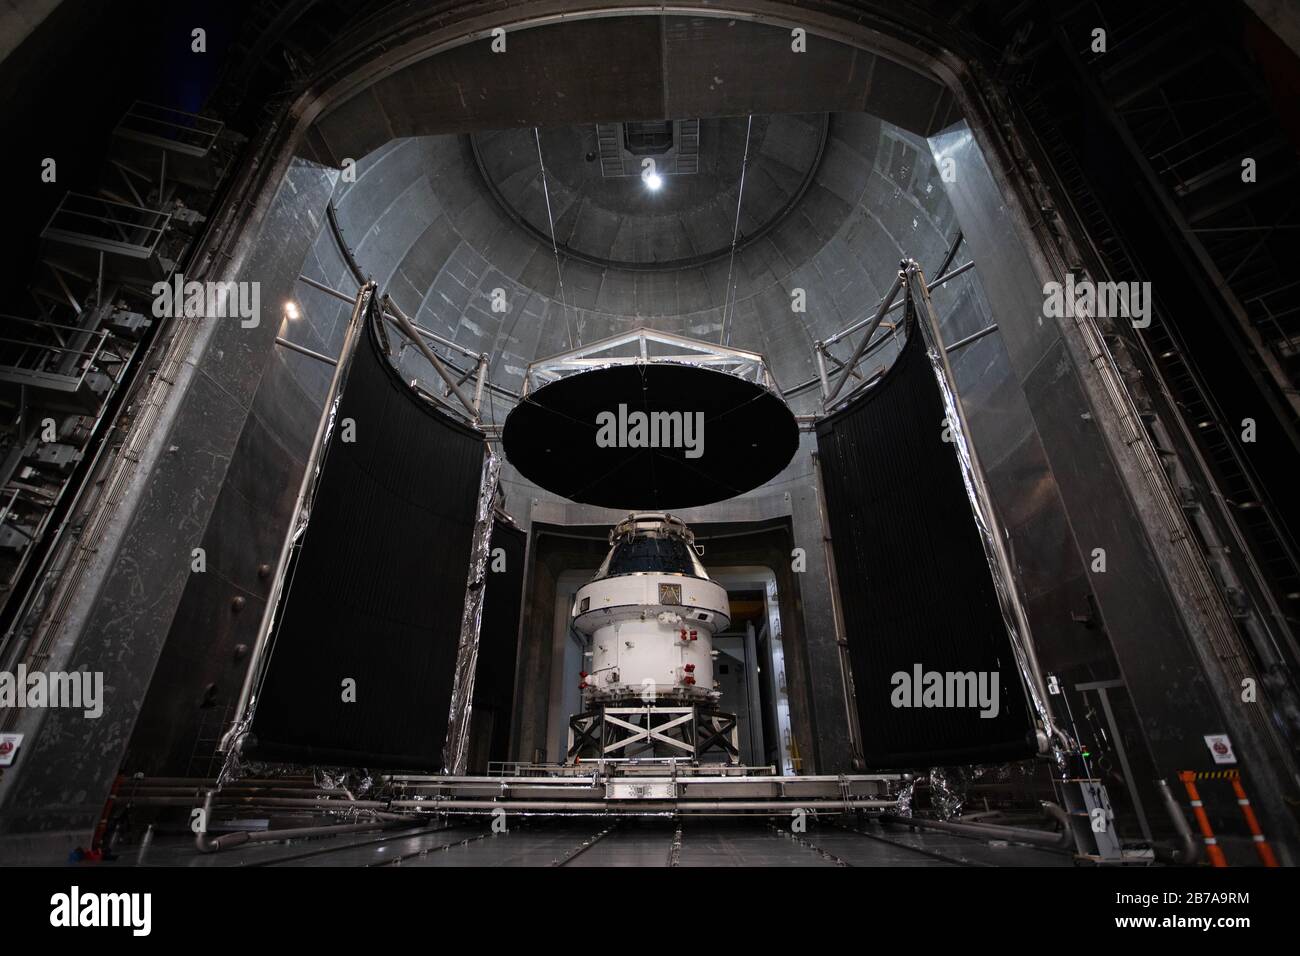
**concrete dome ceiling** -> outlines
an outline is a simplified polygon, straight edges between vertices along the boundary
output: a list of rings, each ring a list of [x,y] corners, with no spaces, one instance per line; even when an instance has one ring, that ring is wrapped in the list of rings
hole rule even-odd
[[[698,170],[691,172],[665,171],[663,188],[648,190],[638,175],[604,173],[596,125],[545,128],[538,133],[546,174],[545,192],[533,130],[507,130],[477,133],[471,137],[475,157],[486,184],[508,215],[546,244],[551,243],[550,216],[554,219],[556,241],[562,254],[594,264],[626,269],[675,269],[698,265],[729,254],[740,208],[738,250],[766,234],[794,209],[812,181],[825,148],[829,117],[825,114],[798,114],[753,117],[716,118],[699,121]]]

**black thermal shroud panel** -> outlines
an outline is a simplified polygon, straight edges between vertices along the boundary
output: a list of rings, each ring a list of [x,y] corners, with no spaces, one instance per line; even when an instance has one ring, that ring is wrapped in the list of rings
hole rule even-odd
[[[953,443],[943,441],[944,410],[941,393],[915,322],[909,322],[909,339],[883,380],[845,409],[817,425],[819,453],[864,756],[871,769],[898,769],[1007,760],[1031,756],[1036,750],[1024,689]],[[923,673],[998,673],[997,716],[981,718],[979,707],[897,707],[895,696],[910,688],[893,675],[906,673],[913,683],[918,665]]]
[[[337,426],[329,440],[304,541],[294,555],[273,636],[269,666],[256,706],[248,754],[263,759],[393,769],[440,770],[468,575],[474,523],[485,448],[482,437],[422,403],[398,377],[382,352],[372,315],[355,350],[335,421],[355,420],[355,441],[343,442]],[[344,701],[344,681],[355,680],[355,702]]]
[[[498,520],[494,524],[486,582],[475,683],[472,701],[471,731],[475,738],[483,737],[484,765],[478,769],[486,770],[486,761],[507,761],[521,612],[526,535],[522,530]]]

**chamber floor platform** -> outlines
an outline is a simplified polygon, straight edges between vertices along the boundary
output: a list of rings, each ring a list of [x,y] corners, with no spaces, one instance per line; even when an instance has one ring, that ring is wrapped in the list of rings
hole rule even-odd
[[[125,847],[116,861],[99,865],[231,867],[246,866],[325,866],[504,867],[509,866],[648,867],[1003,866],[1071,866],[1070,855],[1014,844],[991,843],[954,835],[887,826],[871,821],[845,825],[810,822],[805,833],[791,834],[788,821],[775,822],[766,818],[716,820],[660,819],[515,821],[505,833],[494,833],[486,820],[468,821],[452,825],[236,847],[213,854],[198,853],[191,839],[157,839],[142,851]]]

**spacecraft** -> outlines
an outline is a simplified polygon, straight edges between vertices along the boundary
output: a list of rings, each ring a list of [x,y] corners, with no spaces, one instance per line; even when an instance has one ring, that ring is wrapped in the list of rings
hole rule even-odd
[[[632,513],[610,532],[610,550],[594,579],[577,592],[572,616],[575,628],[592,639],[591,671],[584,672],[581,685],[587,701],[664,700],[716,702],[719,695],[714,689],[712,635],[729,627],[730,613],[726,590],[711,580],[698,557],[693,534],[680,519],[665,513]]]
[[[571,614],[574,628],[591,639],[590,668],[580,674],[586,712],[571,720],[570,760],[582,757],[585,743],[595,744],[596,727],[602,727],[601,757],[614,753],[626,757],[647,750],[657,753],[666,748],[672,755],[698,757],[707,741],[735,758],[734,715],[721,713],[713,672],[713,635],[730,627],[730,609],[725,588],[711,580],[700,560],[693,534],[681,519],[665,512],[633,512],[613,528],[609,537],[610,549],[594,578],[576,592]],[[714,733],[700,739],[701,727]]]

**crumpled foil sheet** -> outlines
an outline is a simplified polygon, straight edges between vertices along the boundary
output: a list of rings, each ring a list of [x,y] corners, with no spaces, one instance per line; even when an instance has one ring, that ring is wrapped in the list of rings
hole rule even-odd
[[[929,778],[931,808],[939,820],[947,821],[960,816],[966,797],[967,776],[962,767],[935,767],[930,769]]]
[[[355,797],[359,799],[370,795],[375,788],[375,780],[372,774],[365,769],[329,768],[316,767],[314,771],[314,778],[317,786],[323,789],[347,790]]]
[[[896,815],[905,818],[913,817],[912,806],[916,781],[913,777],[904,781],[897,795]]]
[[[470,564],[446,737],[443,753],[443,768],[445,773],[455,775],[464,774],[468,755],[470,719],[486,585],[486,571],[489,558],[494,511],[493,505],[498,487],[501,459],[489,449],[482,470]]]
[[[347,790],[357,799],[373,798],[385,789],[383,781],[365,768],[326,767],[303,764],[246,759],[236,751],[227,757],[216,783],[216,791],[245,779],[273,780],[286,779],[286,786],[303,788],[302,778],[310,778],[315,787],[327,790]]]
[[[1003,619],[1007,629],[1015,660],[1032,707],[1049,739],[1068,740],[1054,722],[1046,705],[1046,692],[1033,661],[1033,654],[1027,643],[1031,638],[1027,617],[1019,596],[1010,560],[1004,546],[989,497],[976,463],[976,458],[967,434],[967,424],[957,396],[946,354],[940,343],[935,343],[938,332],[933,323],[933,314],[924,291],[924,277],[919,268],[909,273],[908,287],[916,306],[916,320],[942,397],[946,419],[957,455],[964,485],[989,566]],[[922,287],[919,292],[912,287],[913,279]],[[1063,759],[1064,754],[1057,750],[1057,760]]]

